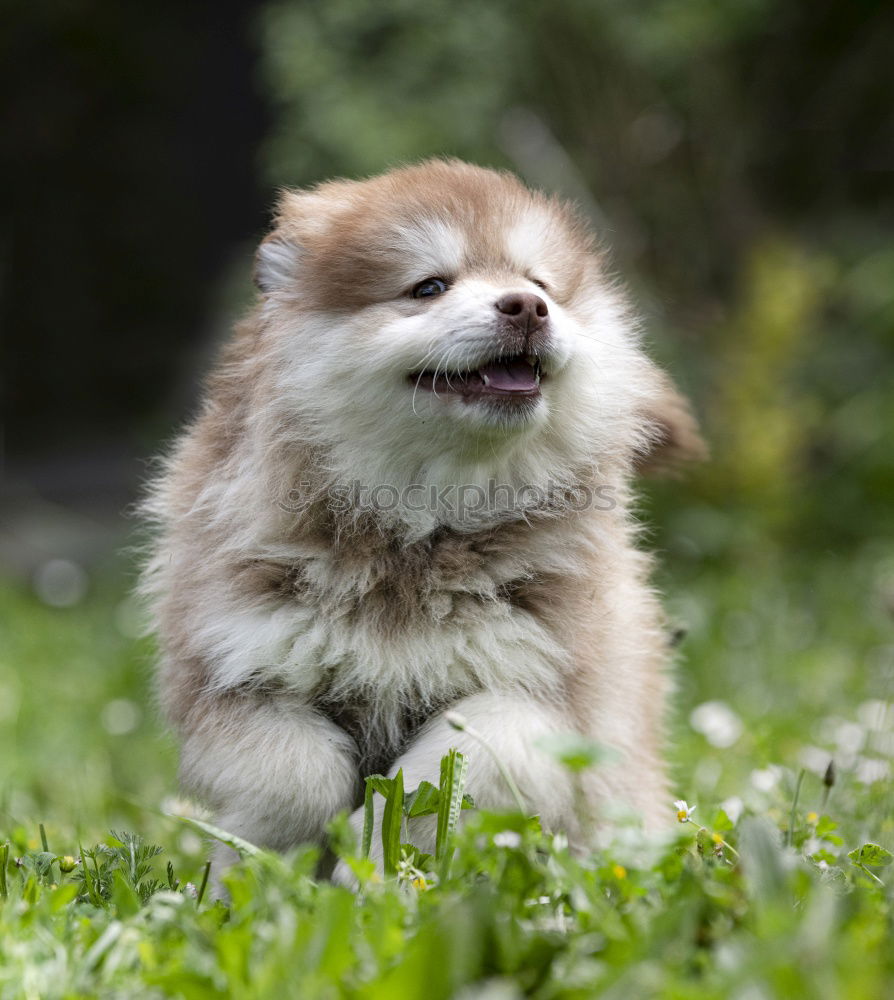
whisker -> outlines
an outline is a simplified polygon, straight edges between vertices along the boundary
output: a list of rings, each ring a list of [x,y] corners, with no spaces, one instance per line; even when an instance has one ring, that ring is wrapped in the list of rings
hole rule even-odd
[[[452,390],[453,388],[450,382],[449,376],[449,372],[448,363],[454,351],[457,350],[460,345],[455,345],[449,349],[447,354],[445,358],[445,377],[447,380],[448,387]]]
[[[436,388],[438,373],[442,364],[450,350],[450,346],[448,344],[444,351],[441,355],[435,367],[434,372],[432,389],[434,397],[439,399]]]
[[[417,416],[419,415],[415,407],[416,396],[419,386],[420,381],[425,373],[425,364],[437,348],[437,337],[433,337],[431,343],[432,345],[420,363],[419,372],[415,381],[411,403],[412,412]]]

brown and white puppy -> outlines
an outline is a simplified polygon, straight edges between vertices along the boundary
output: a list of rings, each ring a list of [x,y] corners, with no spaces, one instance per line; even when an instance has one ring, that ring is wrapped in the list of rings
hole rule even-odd
[[[407,787],[438,778],[440,757],[453,745],[469,755],[468,789],[480,806],[508,805],[507,791],[488,756],[444,720],[452,708],[487,736],[545,826],[579,837],[569,776],[535,744],[544,733],[574,730],[616,750],[620,760],[586,776],[586,791],[597,814],[621,804],[654,826],[669,814],[661,738],[668,652],[661,612],[647,581],[651,560],[638,549],[630,512],[631,480],[638,467],[700,451],[700,442],[685,403],[640,348],[635,324],[585,226],[564,203],[527,189],[513,176],[450,161],[430,161],[360,182],[337,181],[282,195],[274,228],[257,253],[258,306],[235,332],[207,386],[201,414],[178,441],[145,507],[158,530],[144,578],[162,650],[159,681],[163,709],[182,737],[182,782],[214,807],[219,825],[255,843],[281,849],[302,841],[320,841],[333,814],[357,806],[365,773],[403,768]]]

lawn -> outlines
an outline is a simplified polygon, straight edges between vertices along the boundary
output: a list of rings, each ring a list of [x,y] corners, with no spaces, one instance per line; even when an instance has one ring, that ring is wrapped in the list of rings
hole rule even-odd
[[[455,837],[453,861],[403,862],[383,879],[356,860],[363,888],[357,893],[312,879],[316,853],[304,849],[287,858],[256,855],[228,876],[231,902],[215,902],[203,883],[209,846],[193,824],[170,816],[193,808],[176,799],[176,748],[155,717],[150,694],[152,644],[137,637],[138,614],[128,594],[129,568],[113,563],[94,573],[86,599],[69,609],[46,606],[22,582],[0,587],[0,761],[0,848],[6,860],[0,907],[0,998],[150,997],[483,997],[788,998],[879,998],[893,993],[892,896],[894,709],[887,703],[894,675],[892,553],[882,545],[785,558],[771,545],[725,557],[723,528],[704,515],[693,532],[683,522],[662,532],[662,586],[672,618],[684,628],[670,731],[675,794],[686,806],[667,801],[672,834],[663,844],[646,843],[632,826],[619,826],[589,858],[572,858],[561,836],[546,836],[531,817],[470,812]],[[363,853],[338,826],[334,837],[344,855]]]
[[[205,11],[197,4],[22,3],[3,34],[23,86],[4,88],[10,112],[10,221],[0,240],[6,375],[0,463],[12,486],[0,536],[0,1000],[287,998],[730,1000],[879,1000],[894,996],[894,773],[894,275],[890,2],[810,4],[796,0],[674,0],[643,5],[596,0],[464,2],[259,0]],[[81,570],[69,565],[70,607],[21,569],[56,553],[97,549],[140,457],[154,454],[195,407],[197,379],[230,319],[252,300],[251,259],[279,187],[306,188],[329,176],[357,177],[444,152],[505,169],[578,203],[629,288],[651,352],[694,403],[713,457],[678,481],[651,485],[643,510],[660,563],[657,579],[679,641],[667,743],[673,779],[666,841],[650,843],[620,821],[581,859],[527,816],[468,812],[432,862],[399,850],[402,809],[459,802],[461,766],[436,791],[377,786],[392,799],[388,873],[375,875],[338,822],[332,842],[358,873],[359,892],[315,880],[316,852],[302,849],[285,858],[252,852],[228,875],[229,903],[215,901],[202,813],[177,795],[177,747],[152,708],[152,644],[141,633],[128,558],[94,555],[83,597]],[[599,754],[578,746],[569,765]]]

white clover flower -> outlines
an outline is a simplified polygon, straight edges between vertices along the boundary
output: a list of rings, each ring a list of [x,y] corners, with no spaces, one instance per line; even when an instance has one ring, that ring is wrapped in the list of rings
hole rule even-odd
[[[857,754],[866,746],[866,730],[859,723],[848,721],[843,721],[835,729],[834,739],[840,751],[845,754]]]
[[[744,731],[744,725],[736,713],[722,701],[708,701],[694,708],[690,715],[690,724],[694,730],[702,734],[713,747],[726,748],[736,743]]]
[[[738,822],[741,817],[744,810],[744,802],[739,796],[732,796],[721,802],[721,809],[725,812],[727,816],[734,825]]]
[[[694,805],[690,807],[685,800],[676,800],[674,803],[674,807],[676,811],[678,822],[685,823],[691,819],[692,814],[697,807]]]
[[[498,847],[513,848],[517,848],[521,842],[521,837],[519,833],[507,830],[498,833],[494,835],[493,840],[494,845]]]
[[[862,703],[857,710],[858,719],[864,728],[872,732],[879,732],[894,727],[894,707],[885,701],[874,699]]]
[[[212,815],[209,810],[192,800],[174,796],[167,796],[161,801],[160,806],[162,812],[169,816],[193,818],[210,822]]]
[[[828,751],[816,746],[810,745],[803,747],[799,754],[799,762],[803,768],[820,777],[824,775],[829,763],[830,755]]]
[[[753,787],[759,791],[764,792],[769,792],[778,784],[780,775],[778,768],[771,765],[768,768],[751,770],[750,781]]]
[[[875,782],[886,780],[889,776],[891,771],[891,767],[888,761],[864,757],[860,756],[857,761],[855,772],[856,780],[864,784],[871,784]]]
[[[871,734],[871,748],[876,752],[890,757],[894,757],[894,732],[890,731],[885,732],[873,731]]]
[[[461,714],[455,711],[451,710],[444,713],[444,719],[451,727],[459,731],[464,731],[467,727],[468,724],[466,718]]]
[[[553,835],[553,848],[557,851],[565,851],[568,847],[568,837],[563,833],[559,832]]]
[[[801,848],[803,854],[809,857],[821,850],[825,842],[815,836],[811,836],[804,841]]]

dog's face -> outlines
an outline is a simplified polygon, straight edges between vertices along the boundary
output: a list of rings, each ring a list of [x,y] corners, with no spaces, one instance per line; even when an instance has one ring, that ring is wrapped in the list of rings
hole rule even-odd
[[[561,477],[574,465],[637,449],[647,435],[645,409],[658,392],[660,375],[641,352],[621,300],[604,275],[588,231],[564,204],[527,190],[513,177],[451,161],[437,161],[398,170],[365,182],[332,182],[306,193],[285,193],[276,226],[258,253],[257,282],[264,296],[264,335],[275,352],[281,401],[318,440],[343,453],[345,467],[404,468],[398,479],[412,480],[441,464],[438,480],[456,473],[456,464],[490,464],[490,474],[504,470],[506,461]]]

